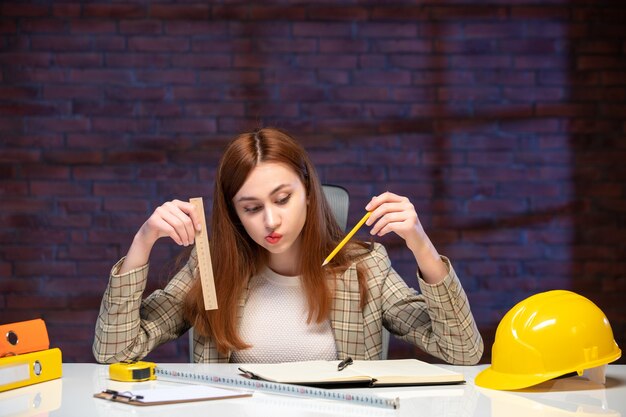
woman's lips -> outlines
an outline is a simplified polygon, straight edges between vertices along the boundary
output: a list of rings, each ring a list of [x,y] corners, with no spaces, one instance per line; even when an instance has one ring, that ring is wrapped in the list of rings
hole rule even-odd
[[[271,234],[265,237],[265,239],[267,242],[271,244],[275,244],[279,242],[282,237],[282,235],[277,233],[271,233]]]

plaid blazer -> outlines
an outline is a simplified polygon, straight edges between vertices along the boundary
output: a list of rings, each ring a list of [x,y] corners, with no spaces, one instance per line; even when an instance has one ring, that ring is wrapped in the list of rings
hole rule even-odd
[[[483,342],[470,310],[468,299],[455,272],[447,258],[441,257],[448,267],[449,272],[442,282],[431,286],[418,276],[421,294],[409,287],[394,270],[383,246],[374,243],[373,249],[360,257],[336,280],[330,321],[335,337],[338,357],[350,356],[354,359],[380,359],[382,352],[382,326],[386,327],[392,334],[451,364],[476,364],[482,356]],[[189,324],[183,319],[182,310],[184,296],[191,286],[197,259],[194,250],[187,263],[170,281],[164,289],[157,290],[142,301],[148,273],[148,264],[122,275],[117,275],[123,259],[112,268],[108,286],[103,297],[95,329],[93,352],[97,362],[110,363],[143,358],[158,345],[179,337],[189,329]],[[194,337],[194,362],[229,362],[230,355],[220,354],[211,338],[201,336],[196,333]],[[357,262],[365,266],[369,296],[364,309],[360,309],[360,295],[357,277]],[[247,298],[247,291],[243,293],[239,307],[240,318]]]

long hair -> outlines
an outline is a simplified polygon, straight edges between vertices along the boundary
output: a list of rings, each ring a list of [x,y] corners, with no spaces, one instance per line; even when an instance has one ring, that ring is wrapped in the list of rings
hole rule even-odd
[[[252,240],[245,230],[235,210],[233,199],[254,168],[261,163],[271,162],[284,164],[295,172],[304,186],[308,200],[306,218],[301,234],[303,256],[299,257],[299,268],[308,305],[308,321],[321,322],[328,319],[332,304],[332,288],[328,278],[335,276],[349,265],[350,261],[347,251],[340,251],[329,265],[322,269],[322,261],[341,239],[343,235],[325,198],[316,172],[304,149],[285,132],[272,128],[264,128],[237,136],[227,147],[219,163],[216,175],[211,223],[211,238],[210,249],[219,309],[206,311],[204,307],[201,285],[197,271],[192,288],[186,296],[184,307],[184,317],[200,335],[213,337],[219,352],[225,354],[232,350],[241,350],[250,346],[239,336],[237,316],[240,299],[251,277],[261,271],[268,261],[268,252]],[[362,306],[366,296],[365,285],[361,285]],[[360,282],[363,276],[359,273]]]

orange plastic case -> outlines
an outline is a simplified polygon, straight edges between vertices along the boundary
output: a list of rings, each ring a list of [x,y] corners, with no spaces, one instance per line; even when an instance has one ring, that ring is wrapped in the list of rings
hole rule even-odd
[[[47,329],[45,323],[42,319],[34,319],[32,320],[24,321],[0,325],[0,357],[11,356],[16,355],[49,349],[49,339]]]

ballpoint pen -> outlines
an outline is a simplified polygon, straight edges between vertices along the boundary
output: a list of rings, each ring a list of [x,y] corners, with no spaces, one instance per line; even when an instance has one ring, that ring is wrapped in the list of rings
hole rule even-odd
[[[353,228],[344,238],[331,253],[327,256],[322,265],[323,266],[327,265],[332,259],[350,239],[356,232],[366,221],[370,216],[372,212],[367,212],[363,217]]]
[[[353,361],[351,357],[346,357],[345,359],[339,362],[337,370],[340,371],[341,371],[353,363]]]

